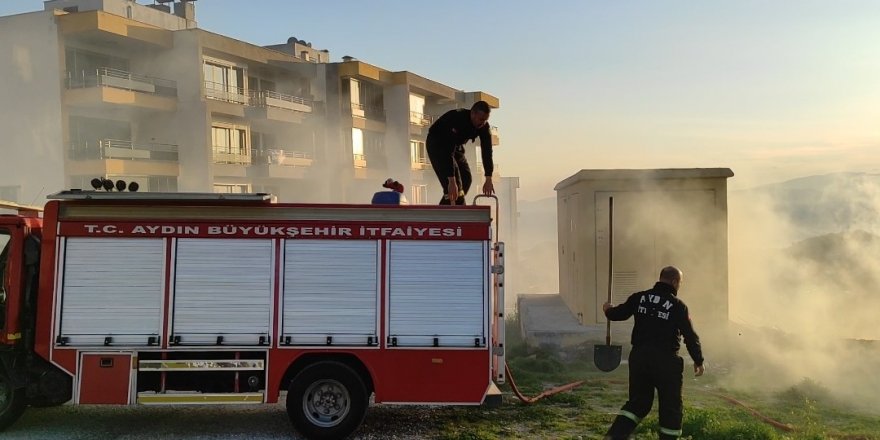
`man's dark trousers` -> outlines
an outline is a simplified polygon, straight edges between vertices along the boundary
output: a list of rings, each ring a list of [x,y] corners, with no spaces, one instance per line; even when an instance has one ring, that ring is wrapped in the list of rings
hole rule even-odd
[[[674,439],[680,437],[683,408],[682,401],[683,359],[672,351],[653,347],[633,347],[629,357],[629,399],[621,409],[607,434],[612,439],[626,439],[634,430],[639,422],[649,413],[653,403],[655,389],[657,389],[659,404],[660,439]]]
[[[472,176],[468,163],[466,159],[464,145],[454,146],[444,145],[429,137],[426,143],[426,149],[432,166],[443,190],[444,195],[440,202],[440,205],[451,205],[450,201],[452,197],[448,197],[448,176],[454,175],[460,192],[467,193],[472,183]],[[465,196],[458,196],[455,201],[456,205],[465,205]],[[450,163],[450,154],[452,160]]]

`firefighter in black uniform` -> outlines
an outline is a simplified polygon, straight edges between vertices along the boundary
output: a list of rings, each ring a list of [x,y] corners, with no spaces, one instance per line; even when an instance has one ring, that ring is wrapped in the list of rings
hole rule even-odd
[[[703,359],[699,338],[691,323],[686,304],[676,297],[682,278],[682,272],[677,268],[670,266],[662,269],[658,281],[651,290],[631,294],[625,303],[615,306],[605,302],[603,309],[607,318],[614,321],[623,321],[634,315],[635,322],[631,340],[632,348],[629,358],[629,399],[622,407],[606,435],[606,439],[626,439],[651,409],[656,388],[659,402],[660,439],[673,439],[681,437],[682,407],[683,360],[678,354],[681,335],[694,364],[695,377],[703,374]]]
[[[471,172],[465,156],[463,144],[479,137],[481,144],[481,154],[486,181],[483,186],[483,194],[488,195],[495,193],[492,176],[494,168],[490,128],[488,121],[491,107],[484,101],[477,101],[469,110],[464,108],[448,111],[435,121],[429,129],[426,141],[426,148],[429,159],[443,189],[444,195],[439,205],[464,205],[466,195],[472,183]]]

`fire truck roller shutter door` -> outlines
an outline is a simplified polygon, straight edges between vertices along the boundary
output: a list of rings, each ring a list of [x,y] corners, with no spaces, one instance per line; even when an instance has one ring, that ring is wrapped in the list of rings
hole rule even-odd
[[[449,242],[425,240],[397,240],[390,243],[389,284],[390,337],[395,338],[398,346],[439,346],[474,347],[477,340],[480,346],[486,343],[485,334],[487,303],[488,252],[486,243],[481,241],[463,241]],[[438,256],[444,260],[438,265]]]
[[[328,337],[332,337],[332,345],[364,345],[371,341],[377,342],[377,320],[379,281],[378,242],[373,240],[287,240],[284,245],[283,318],[282,339],[289,337],[292,345],[325,345]]]
[[[161,318],[161,307],[164,289],[165,246],[163,239],[137,238],[72,237],[65,239],[63,249],[61,295],[60,335],[67,338],[69,346],[87,346],[104,345],[106,337],[110,337],[113,345],[148,345],[148,337],[158,337]]]
[[[173,339],[180,338],[180,345],[216,345],[221,337],[223,345],[259,345],[260,338],[269,336],[271,317],[271,305],[274,273],[273,268],[274,253],[272,239],[233,239],[181,239],[177,240],[172,326]]]

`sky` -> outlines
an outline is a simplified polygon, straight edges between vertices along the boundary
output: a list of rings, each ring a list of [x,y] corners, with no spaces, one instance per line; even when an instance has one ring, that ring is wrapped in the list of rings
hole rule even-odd
[[[845,171],[880,172],[880,2],[872,0],[836,1],[799,0],[659,1],[560,1],[544,3],[513,0],[424,2],[380,1],[199,0],[195,4],[198,27],[258,45],[280,44],[293,36],[329,51],[334,62],[346,54],[391,71],[406,70],[459,89],[484,91],[500,98],[501,107],[492,113],[490,124],[500,127],[501,143],[494,156],[502,175],[520,177],[520,199],[531,200],[554,196],[553,185],[582,169],[601,168],[730,167],[736,175],[729,184],[736,189],[808,175]],[[43,9],[41,0],[0,0],[0,15]]]

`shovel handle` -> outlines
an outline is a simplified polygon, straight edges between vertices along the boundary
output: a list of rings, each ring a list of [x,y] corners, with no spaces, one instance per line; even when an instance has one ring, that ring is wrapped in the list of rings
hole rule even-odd
[[[608,295],[607,300],[609,304],[612,300],[613,276],[613,195],[609,199],[609,222],[608,245],[609,252],[608,257]],[[611,345],[611,328],[610,319],[607,319],[606,326],[606,345]]]

